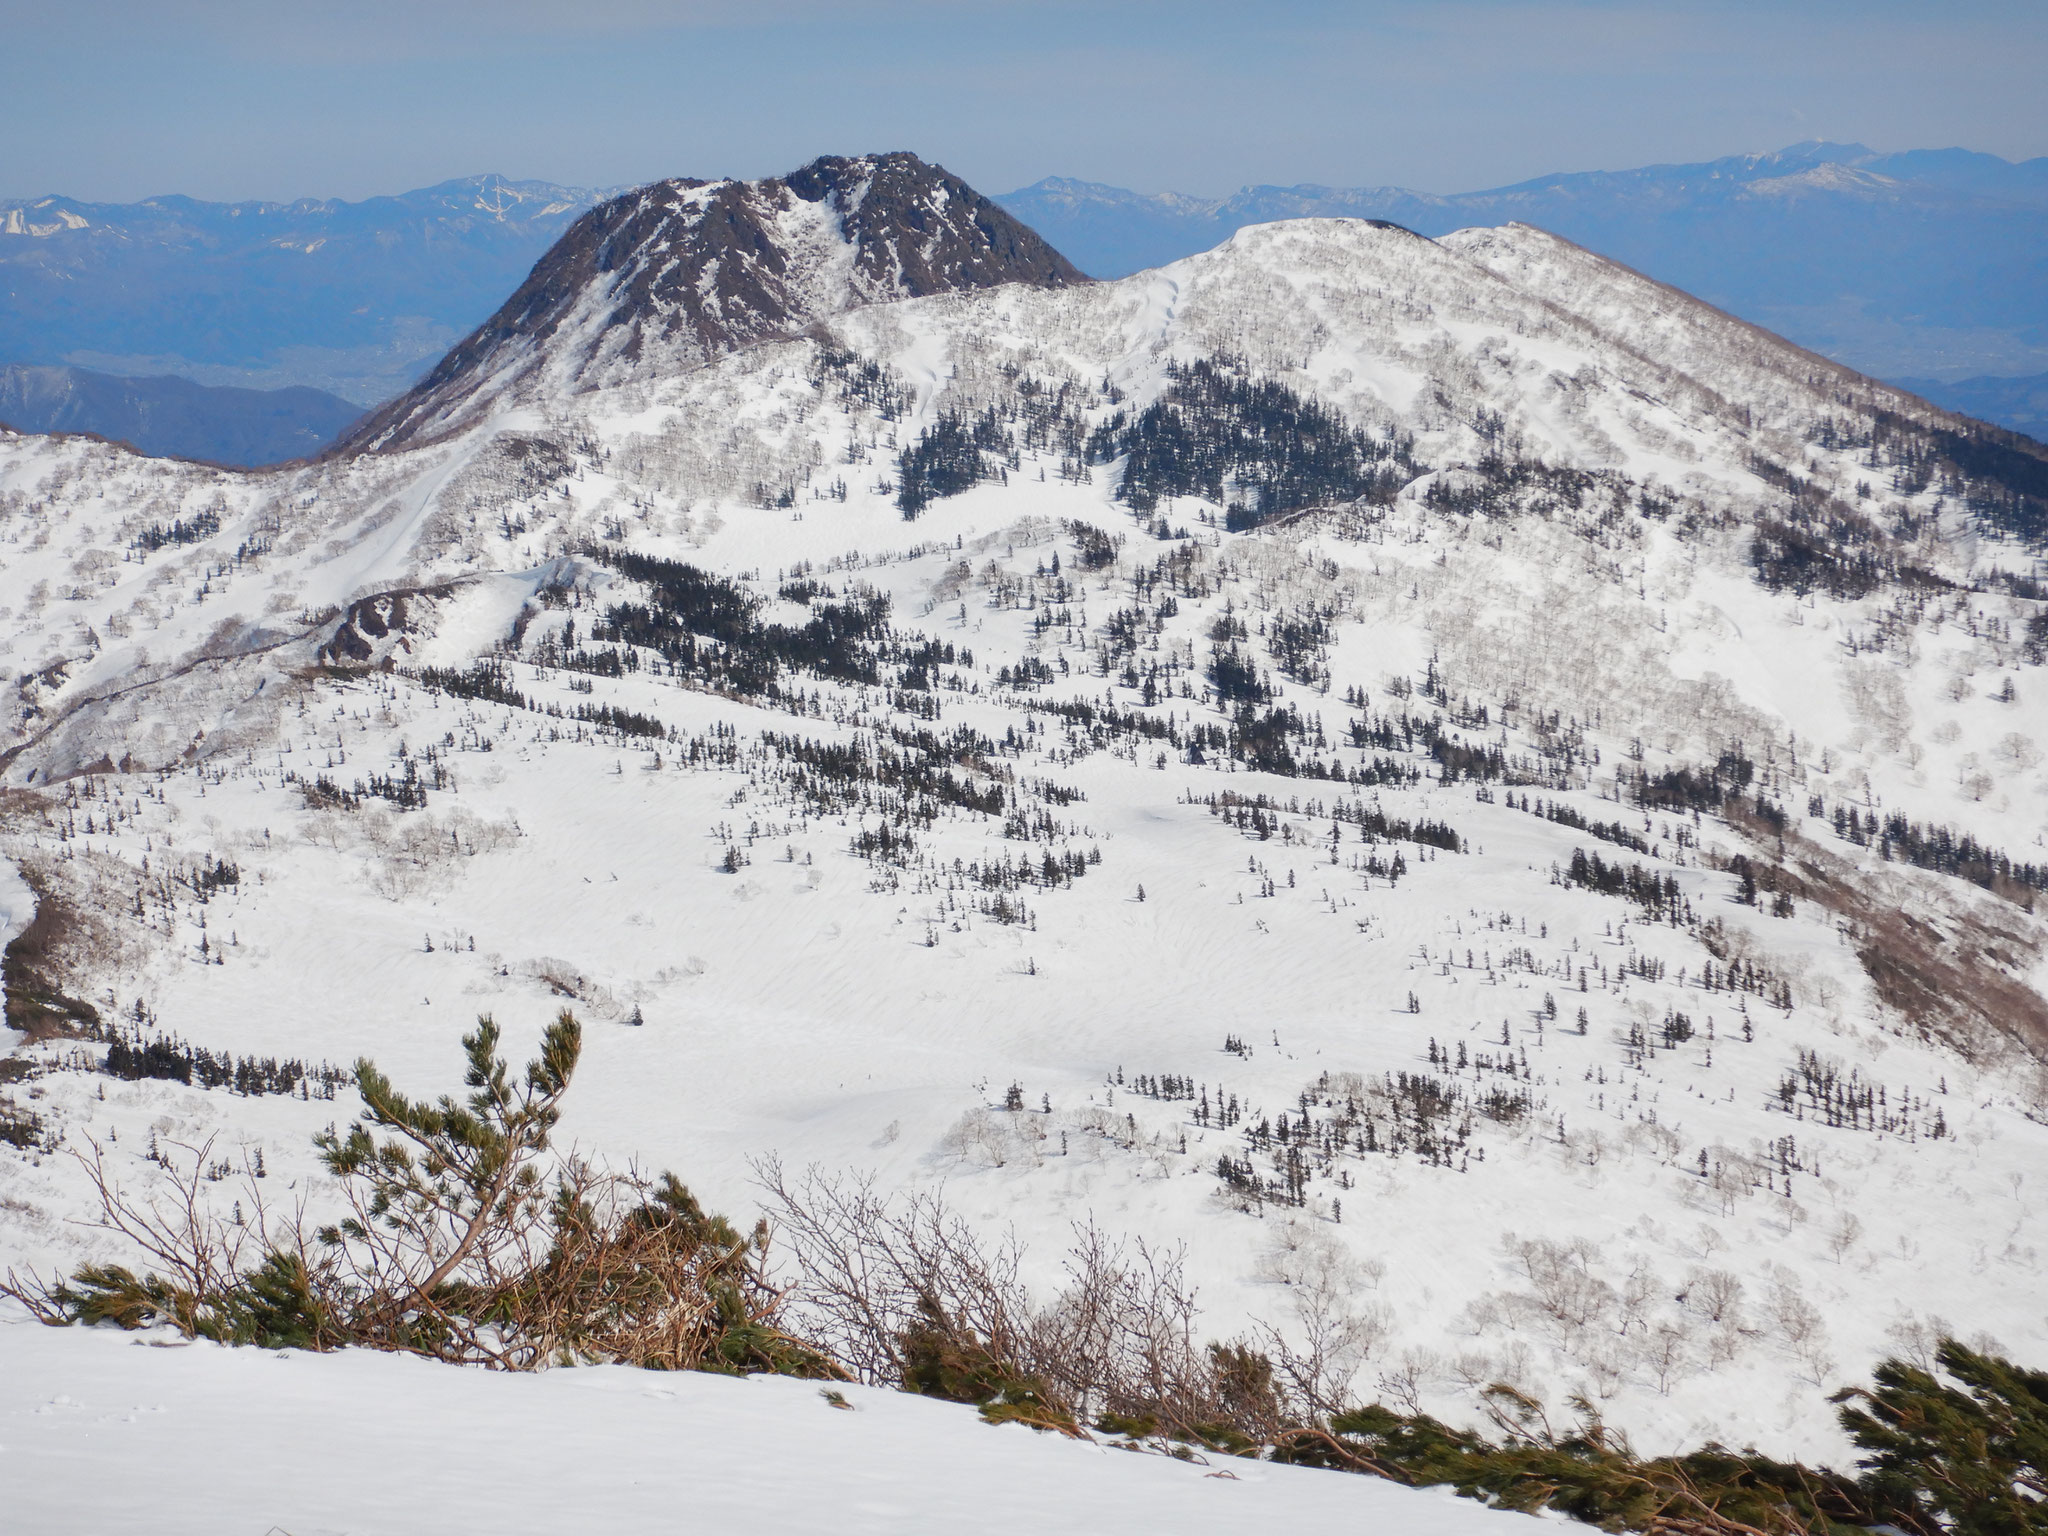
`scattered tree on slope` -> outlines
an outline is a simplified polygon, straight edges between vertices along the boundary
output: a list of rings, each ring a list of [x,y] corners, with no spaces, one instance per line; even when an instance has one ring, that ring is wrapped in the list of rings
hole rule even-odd
[[[581,1051],[581,1026],[566,1009],[545,1032],[539,1055],[516,1080],[498,1050],[499,1028],[486,1016],[465,1040],[467,1097],[411,1100],[365,1058],[354,1073],[365,1110],[347,1132],[322,1132],[315,1145],[341,1184],[348,1215],[311,1233],[293,1219],[272,1222],[253,1183],[254,1222],[212,1215],[201,1192],[212,1145],[192,1149],[190,1170],[172,1169],[176,1200],[136,1199],[120,1189],[100,1147],[84,1160],[102,1200],[102,1225],[131,1239],[162,1268],[149,1274],[96,1263],[54,1282],[10,1275],[1,1288],[49,1322],[171,1324],[190,1336],[280,1348],[370,1347],[507,1370],[599,1359],[657,1368],[838,1377],[832,1361],[776,1326],[784,1292],[768,1280],[766,1223],[745,1234],[704,1209],[672,1173],[653,1179],[607,1171],[552,1151],[552,1136]]]

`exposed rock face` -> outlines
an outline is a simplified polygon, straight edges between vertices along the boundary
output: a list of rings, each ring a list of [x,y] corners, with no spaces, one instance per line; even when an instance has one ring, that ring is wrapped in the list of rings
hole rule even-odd
[[[1014,283],[1056,288],[1088,280],[1023,223],[949,173],[905,152],[858,158],[824,157],[787,176],[755,182],[674,179],[602,203],[578,220],[495,315],[446,357],[418,386],[357,426],[341,443],[341,451],[403,448],[439,437],[530,380],[543,379],[553,393],[617,382],[637,371],[676,371],[763,340],[794,334],[818,318],[861,304]]]

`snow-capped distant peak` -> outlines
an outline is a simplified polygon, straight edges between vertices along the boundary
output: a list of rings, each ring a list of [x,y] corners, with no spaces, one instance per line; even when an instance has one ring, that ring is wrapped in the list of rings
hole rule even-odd
[[[1891,177],[1837,162],[1828,162],[1785,175],[1752,180],[1744,189],[1744,195],[1754,197],[1785,197],[1820,193],[1869,197],[1898,197],[1906,191],[1905,185]]]

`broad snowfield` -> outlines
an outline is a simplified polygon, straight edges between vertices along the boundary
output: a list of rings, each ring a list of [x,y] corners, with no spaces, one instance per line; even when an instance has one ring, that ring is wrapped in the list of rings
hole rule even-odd
[[[66,1335],[0,1316],[0,1530],[177,1536],[281,1530],[300,1536],[437,1536],[455,1530],[550,1536],[577,1530],[721,1529],[757,1533],[1062,1533],[1125,1536],[1152,1531],[1221,1536],[1263,1523],[1420,1536],[1513,1536],[1536,1527],[1532,1517],[1486,1510],[1441,1490],[1411,1491],[1374,1478],[1230,1460],[1192,1462],[1119,1452],[1013,1426],[991,1430],[968,1408],[856,1386],[842,1390],[845,1409],[825,1401],[817,1384],[770,1376],[744,1379],[602,1367],[512,1377],[363,1352],[275,1354],[96,1331]]]
[[[77,440],[0,439],[0,661],[14,688],[0,847],[69,916],[52,979],[123,1028],[233,1056],[379,1065],[414,1091],[453,1086],[460,1033],[491,1011],[520,1048],[565,1004],[590,1028],[563,1135],[616,1161],[671,1168],[736,1216],[758,1209],[763,1158],[931,1189],[988,1229],[1014,1228],[1048,1282],[1077,1221],[1186,1253],[1218,1338],[1335,1293],[1360,1327],[1355,1392],[1469,1419],[1475,1389],[1504,1379],[1556,1405],[1581,1392],[1652,1453],[1712,1440],[1841,1462],[1827,1394],[1948,1328],[2039,1362],[2045,931],[2037,918],[2048,726],[2029,547],[2005,505],[1917,467],[1955,422],[1534,230],[1473,231],[1443,240],[1320,220],[1246,230],[1216,252],[1111,285],[939,295],[827,316],[811,334],[577,395],[508,394],[485,423],[430,447],[254,476],[157,463]],[[859,1394],[859,1414],[830,1414],[810,1388],[563,1372],[532,1382],[449,1380],[406,1362],[136,1350],[13,1328],[0,1345],[29,1369],[172,1374],[180,1392],[334,1393],[533,1425],[571,1401],[652,1446],[753,1422],[869,1466],[927,1422],[961,1441],[923,1464],[1072,1459],[1042,1497],[1160,1502],[1104,1529],[1201,1528],[1241,1484],[984,1429],[965,1413]],[[308,1137],[352,1114],[352,1094],[249,1094],[95,1071],[105,1048],[47,1039],[6,1091],[43,1129],[0,1169],[0,1257],[55,1266],[115,1256],[60,1145],[100,1141],[136,1190],[201,1146],[223,1200],[324,1208]],[[1382,491],[1226,529],[1241,484],[1136,505],[1127,485],[1148,406],[1188,401],[1196,363],[1323,405],[1385,455]],[[887,612],[861,663],[783,664],[772,693],[720,671],[752,641],[677,640],[639,555],[691,563],[788,636]],[[1391,1491],[1305,1475],[1259,1483],[1259,1509],[1377,1513]],[[1872,830],[1896,814],[1929,846],[1989,848],[2014,870],[1997,893]],[[905,520],[904,464],[949,442],[977,467]],[[774,1489],[796,1521],[814,1495],[854,1518],[829,1478]],[[1499,1518],[1416,1501],[1414,1520]]]

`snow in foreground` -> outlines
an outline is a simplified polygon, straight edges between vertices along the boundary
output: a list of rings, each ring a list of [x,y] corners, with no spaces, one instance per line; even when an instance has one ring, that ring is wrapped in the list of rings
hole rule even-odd
[[[42,1328],[15,1315],[0,1318],[0,1531],[205,1533],[530,1532],[672,1529],[791,1532],[1179,1533],[1291,1529],[1401,1532],[1401,1536],[1508,1536],[1530,1517],[1489,1511],[1441,1490],[1414,1491],[1364,1476],[1219,1459],[1211,1466],[1101,1449],[1015,1427],[990,1428],[966,1408],[874,1389],[844,1388],[851,1412],[833,1408],[813,1382],[596,1367],[526,1375],[488,1374],[392,1355],[276,1353],[99,1330]]]

